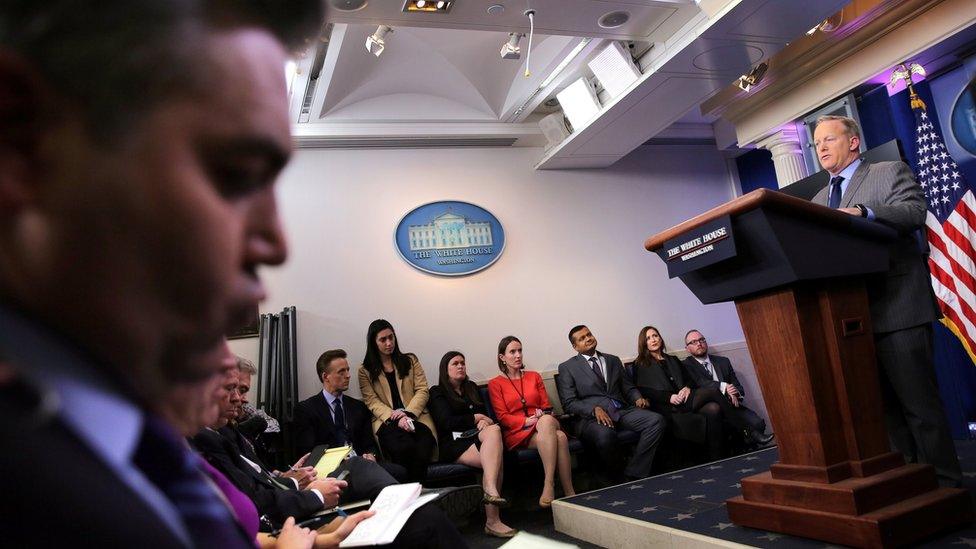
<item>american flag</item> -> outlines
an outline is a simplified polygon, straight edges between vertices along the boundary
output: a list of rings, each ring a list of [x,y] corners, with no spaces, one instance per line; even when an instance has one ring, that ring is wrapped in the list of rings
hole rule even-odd
[[[914,96],[912,103],[916,124],[915,141],[917,156],[917,179],[926,196],[928,207],[926,222],[927,239],[930,246],[929,266],[934,290],[944,317],[942,321],[961,341],[972,360],[976,361],[976,263],[976,197],[947,150],[939,131],[930,120],[923,102]]]

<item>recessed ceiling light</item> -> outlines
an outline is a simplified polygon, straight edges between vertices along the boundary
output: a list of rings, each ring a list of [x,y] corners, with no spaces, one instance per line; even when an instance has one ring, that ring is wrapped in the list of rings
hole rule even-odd
[[[608,29],[617,28],[623,25],[629,21],[630,16],[629,12],[623,11],[614,11],[604,15],[598,20],[598,24],[600,27]]]
[[[403,12],[445,13],[449,12],[454,2],[453,0],[407,0],[403,7]]]
[[[500,4],[494,4],[489,6],[486,10],[488,14],[493,15],[497,15],[502,13],[505,9],[504,5]]]
[[[368,0],[330,0],[329,4],[336,9],[340,11],[357,11],[367,6]]]

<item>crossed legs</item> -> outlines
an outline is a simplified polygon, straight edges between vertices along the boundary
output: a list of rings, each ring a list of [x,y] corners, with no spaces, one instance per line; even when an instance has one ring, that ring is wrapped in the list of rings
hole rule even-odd
[[[503,473],[503,445],[501,431],[497,423],[486,427],[479,432],[478,436],[481,443],[480,451],[477,445],[473,444],[457,459],[458,463],[482,469],[483,473],[483,491],[492,496],[500,496]],[[500,520],[498,507],[494,505],[485,505],[486,521],[486,527],[497,532],[504,532],[511,529]]]

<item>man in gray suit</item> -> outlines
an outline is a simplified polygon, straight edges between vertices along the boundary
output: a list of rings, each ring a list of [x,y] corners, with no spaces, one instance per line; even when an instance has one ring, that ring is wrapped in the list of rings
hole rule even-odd
[[[569,339],[577,354],[558,366],[557,390],[564,410],[580,417],[577,434],[582,441],[596,450],[610,476],[621,470],[616,426],[636,432],[639,438],[633,455],[623,472],[626,479],[637,479],[649,476],[655,452],[666,422],[661,415],[646,409],[650,405],[640,394],[629,377],[625,375],[621,361],[617,356],[597,352],[597,340],[586,326],[580,325],[570,329]]]
[[[887,225],[898,231],[898,236],[890,245],[890,267],[887,272],[869,277],[866,281],[884,401],[886,422],[892,442],[908,461],[933,464],[942,484],[960,485],[962,476],[937,387],[933,362],[932,337],[932,322],[941,316],[934,298],[928,269],[914,233],[924,226],[927,210],[924,193],[915,181],[910,169],[904,162],[884,162],[870,163],[861,160],[859,152],[859,127],[853,119],[836,116],[825,116],[818,119],[814,135],[816,151],[821,164],[831,177],[829,184],[814,197],[814,202]]]

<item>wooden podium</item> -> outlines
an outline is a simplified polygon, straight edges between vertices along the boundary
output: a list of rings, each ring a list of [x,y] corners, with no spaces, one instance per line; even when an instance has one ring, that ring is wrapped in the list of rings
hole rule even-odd
[[[886,227],[777,192],[759,189],[649,238],[644,246],[667,261],[671,277],[679,276],[704,304],[734,300],[777,440],[780,460],[764,473],[742,479],[742,495],[726,501],[730,518],[735,524],[859,547],[891,547],[909,544],[946,528],[973,521],[973,508],[968,491],[938,487],[932,466],[905,463],[900,453],[891,452],[885,427],[868,303],[862,275],[888,270],[887,242],[896,234]]]

